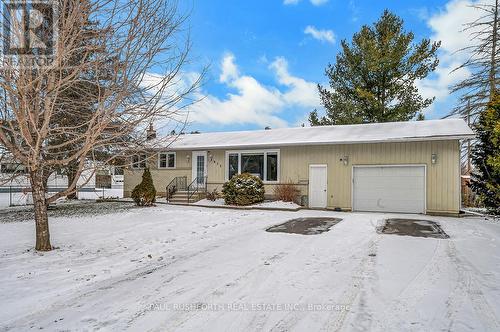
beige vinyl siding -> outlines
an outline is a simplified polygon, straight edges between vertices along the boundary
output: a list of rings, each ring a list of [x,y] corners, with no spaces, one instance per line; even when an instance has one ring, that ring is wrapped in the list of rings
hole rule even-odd
[[[208,185],[208,190],[212,190],[217,188],[218,192],[222,190],[222,185],[225,180],[225,171],[226,167],[225,160],[225,150],[210,150],[208,153],[208,160],[207,169],[208,177],[207,181]]]
[[[460,206],[460,191],[459,142],[455,140],[441,141],[358,144],[280,147],[280,183],[292,182],[300,188],[303,195],[307,195],[308,188],[309,164],[328,164],[328,207],[350,210],[352,206],[352,165],[380,165],[415,164],[426,165],[427,173],[426,200],[428,213],[458,213]],[[176,170],[158,170],[156,155],[151,161],[151,170],[158,192],[164,192],[167,184],[176,176],[186,176],[191,182],[191,151],[176,151],[177,165]],[[226,165],[225,158],[225,150],[209,150],[207,154],[208,190],[216,188],[220,191],[225,180]],[[128,169],[125,173],[124,189],[126,196],[141,179],[142,170],[132,170]],[[266,194],[271,195],[276,184],[265,184]],[[339,160],[347,155],[350,163],[346,166]],[[437,154],[437,164],[431,164],[431,157],[433,153]],[[186,155],[190,156],[188,164]]]
[[[308,179],[308,164],[328,164],[328,207],[334,208],[351,209],[352,183],[352,165],[386,165],[409,164],[425,164],[427,168],[427,186],[426,197],[428,213],[458,213],[460,207],[459,168],[459,141],[430,141],[426,142],[394,143],[361,144],[351,145],[293,147],[281,148],[281,182],[290,180],[295,183]],[[436,164],[431,164],[431,157],[433,153],[437,154],[438,159]],[[339,160],[347,155],[350,163],[346,166]],[[303,186],[303,190],[307,191],[307,186]]]
[[[190,183],[192,175],[191,169],[192,169],[191,163],[192,153],[191,151],[176,151],[176,169],[158,169],[158,154],[154,153],[148,158],[147,163],[151,173],[155,187],[159,195],[164,195],[166,186],[170,183],[170,181],[176,177],[182,176],[186,176]],[[134,169],[130,167],[127,167],[124,172],[124,196],[129,197],[133,189],[142,179],[143,169]],[[187,157],[187,156],[189,156],[189,163]]]

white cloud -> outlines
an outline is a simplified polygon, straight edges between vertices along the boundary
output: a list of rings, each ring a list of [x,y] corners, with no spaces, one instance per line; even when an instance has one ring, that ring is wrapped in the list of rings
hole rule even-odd
[[[424,97],[428,98],[435,96],[437,102],[448,100],[451,86],[466,78],[470,75],[470,71],[466,68],[455,71],[452,71],[463,63],[469,55],[465,52],[458,52],[464,48],[473,45],[474,42],[470,36],[471,31],[464,31],[464,24],[471,22],[477,19],[482,15],[481,11],[471,7],[471,5],[485,2],[481,0],[476,1],[472,0],[450,0],[442,10],[428,16],[427,23],[434,33],[430,36],[432,40],[441,41],[441,47],[439,51],[440,64],[434,73],[429,77],[422,81],[418,82],[417,86]],[[493,0],[487,0],[488,3]]]
[[[331,30],[324,30],[318,29],[313,26],[310,25],[305,28],[304,33],[311,36],[315,39],[319,40],[323,42],[331,43],[331,44],[335,43],[335,35],[333,31]]]
[[[324,4],[328,2],[330,0],[310,0],[310,3],[314,5],[315,6],[319,6]],[[283,3],[285,5],[294,5],[298,4],[301,0],[284,0]]]
[[[463,48],[471,45],[472,42],[470,36],[471,31],[464,31],[465,25],[466,24],[480,18],[484,13],[477,9],[471,7],[471,5],[485,2],[482,0],[477,1],[463,0],[452,0],[446,4],[445,8],[436,14],[430,16],[427,22],[434,33],[432,38],[436,40],[441,40],[442,44],[440,49],[450,55]],[[461,56],[465,58],[466,54],[457,54],[454,56]]]
[[[290,103],[306,107],[314,107],[318,105],[319,98],[316,83],[310,82],[298,77],[291,75],[288,70],[288,63],[284,57],[278,57],[270,64],[269,68],[275,72],[279,83],[289,88],[289,90],[283,94],[284,99],[289,103]]]
[[[237,67],[234,63],[235,58],[233,54],[229,53],[227,53],[223,58],[223,60],[221,66],[221,73],[219,79],[220,82],[224,83],[234,79],[239,75]]]
[[[299,77],[294,76],[289,72],[287,60],[281,57],[276,58],[268,67],[273,73],[279,86],[266,86],[250,75],[241,75],[232,54],[226,54],[221,61],[221,67],[224,79],[219,80],[235,92],[229,93],[223,98],[208,94],[199,102],[190,107],[190,120],[197,123],[214,125],[255,124],[261,126],[284,127],[289,124],[280,117],[280,113],[291,108],[305,108],[309,110],[319,106],[319,99],[315,83],[307,81]]]

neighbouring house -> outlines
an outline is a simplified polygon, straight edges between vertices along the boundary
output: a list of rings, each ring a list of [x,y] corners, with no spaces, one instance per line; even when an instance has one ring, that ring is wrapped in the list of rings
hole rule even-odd
[[[181,135],[175,140],[170,139],[168,145],[149,154],[134,155],[131,165],[124,171],[124,195],[130,196],[131,191],[141,180],[142,168],[149,166],[158,193],[165,195],[168,187],[177,186],[177,190],[187,189],[203,191],[217,188],[221,190],[223,183],[235,174],[246,172],[256,175],[264,181],[267,195],[272,195],[273,187],[291,182],[301,190],[303,204],[309,207],[361,211],[441,214],[459,214],[461,203],[460,163],[460,140],[473,138],[473,132],[462,119],[436,120],[336,126],[303,127],[250,131],[206,133]]]
[[[78,180],[77,187],[79,192],[93,192],[97,189],[107,188],[112,189],[123,189],[123,168],[119,167],[104,165],[96,166],[90,166],[82,172],[82,174]],[[23,193],[30,192],[31,184],[25,167],[14,159],[7,155],[0,155],[0,193]],[[68,177],[58,172],[54,172],[47,178],[47,188],[49,192],[55,192],[65,190],[68,185]]]

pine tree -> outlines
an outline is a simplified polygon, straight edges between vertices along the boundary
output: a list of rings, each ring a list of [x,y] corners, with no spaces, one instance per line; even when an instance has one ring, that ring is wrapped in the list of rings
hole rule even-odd
[[[156,190],[154,186],[153,182],[149,168],[145,168],[142,176],[142,180],[140,184],[139,184],[133,189],[131,197],[132,197],[135,203],[139,206],[152,206],[155,202],[156,194]]]
[[[477,193],[484,204],[492,214],[500,215],[500,95],[496,95],[489,104],[487,109],[481,113],[476,127],[477,143],[474,147],[472,153],[472,158],[475,168],[471,180],[471,188]]]
[[[100,65],[99,72],[93,67],[83,69],[79,76],[79,80],[61,91],[56,106],[56,115],[53,126],[63,128],[80,125],[70,133],[63,132],[52,139],[48,144],[56,147],[52,148],[52,152],[57,152],[59,158],[63,160],[76,151],[81,150],[83,142],[77,141],[72,144],[66,142],[71,142],[75,131],[83,134],[87,130],[100,96],[106,87],[106,76],[101,74],[107,70],[106,66],[113,63],[103,60]],[[75,51],[68,60],[70,68],[84,64],[97,56],[105,58],[98,38],[99,32],[99,22],[92,21],[88,15],[88,9],[91,5],[91,0],[80,0],[80,4],[83,8],[81,33],[76,41],[80,46],[79,51]],[[52,171],[57,171],[67,176],[67,187],[71,186],[73,182],[78,181],[76,176],[81,159],[92,161],[106,160],[110,159],[105,147],[93,150],[92,156],[84,155],[47,172],[48,177]],[[69,15],[71,11],[71,2],[61,15]],[[77,195],[75,191],[67,195],[67,199],[76,199]],[[71,69],[61,71],[62,78],[70,74]],[[64,143],[64,147],[56,148]]]
[[[318,85],[321,102],[326,110],[326,116],[320,118],[315,110],[311,113],[309,119],[311,125],[346,124],[399,121],[406,121],[417,117],[422,118],[419,114],[433,102],[433,98],[424,99],[419,93],[414,82],[424,78],[435,69],[438,63],[436,52],[440,46],[440,42],[432,42],[428,39],[421,40],[418,44],[414,44],[414,33],[404,31],[402,19],[386,10],[378,21],[372,26],[363,26],[361,30],[353,36],[351,45],[345,40],[341,41],[342,51],[337,55],[335,65],[329,64],[325,72],[329,80],[329,88]]]

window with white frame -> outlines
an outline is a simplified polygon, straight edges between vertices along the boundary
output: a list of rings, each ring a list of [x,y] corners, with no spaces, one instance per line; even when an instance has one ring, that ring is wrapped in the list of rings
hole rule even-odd
[[[159,153],[158,158],[158,168],[165,169],[172,169],[176,167],[176,156],[175,152],[166,152],[164,153]]]
[[[132,168],[137,169],[142,169],[146,168],[146,162],[147,156],[144,154],[140,154],[142,155],[134,155],[132,158]]]
[[[235,174],[248,173],[258,177],[266,182],[277,182],[279,178],[279,150],[249,151],[230,151],[226,152],[226,179],[228,180],[232,178]]]
[[[12,163],[8,162],[9,163],[4,163],[0,164],[0,173],[10,174],[19,173],[27,173],[27,171],[25,167],[21,164],[16,163]]]

